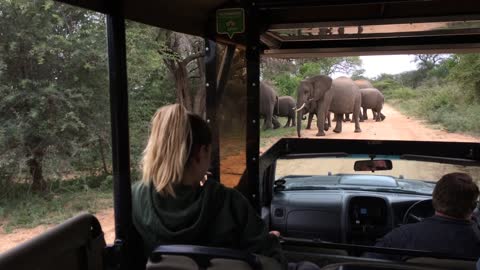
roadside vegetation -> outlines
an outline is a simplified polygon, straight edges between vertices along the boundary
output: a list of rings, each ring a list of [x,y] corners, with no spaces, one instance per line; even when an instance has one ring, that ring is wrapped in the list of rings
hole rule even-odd
[[[407,114],[439,126],[451,132],[460,132],[480,136],[480,54],[463,54],[461,55],[420,55],[416,56],[417,70],[410,71],[395,75],[383,74],[376,78],[373,83],[378,88],[385,94],[387,102]]]
[[[83,177],[66,181],[62,179],[50,180],[46,191],[41,193],[31,191],[31,185],[26,183],[11,185],[9,191],[4,191],[0,200],[0,226],[7,234],[16,228],[32,228],[42,224],[57,224],[83,211],[94,213],[102,209],[113,207],[112,190],[112,176],[99,175]]]

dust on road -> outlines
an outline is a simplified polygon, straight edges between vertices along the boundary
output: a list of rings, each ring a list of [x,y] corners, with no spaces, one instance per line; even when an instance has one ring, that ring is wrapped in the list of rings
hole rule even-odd
[[[435,141],[472,142],[480,142],[480,138],[467,135],[448,132],[439,128],[434,128],[428,125],[423,121],[402,115],[399,111],[386,104],[383,111],[387,118],[384,122],[376,122],[371,119],[371,110],[369,114],[370,119],[361,123],[362,133],[354,133],[354,123],[344,123],[342,133],[337,134],[331,130],[327,131],[325,137],[316,137],[315,134],[317,133],[315,120],[311,130],[302,130],[302,137],[329,139],[362,139]],[[21,243],[28,240],[54,226],[47,226],[43,225],[32,229],[19,229],[7,234],[0,227],[0,253],[12,248]],[[239,177],[243,171],[245,161],[243,151],[238,151],[232,156],[226,156],[224,160],[225,164],[232,164],[222,173],[233,179],[226,179],[232,182],[231,185],[237,182]],[[113,209],[107,209],[95,214],[102,226],[107,243],[113,243],[115,236],[114,226]],[[289,174],[293,174],[292,167],[298,170],[315,168],[315,164],[310,164],[299,161],[290,160],[290,164],[286,169]],[[435,167],[425,167],[423,172],[419,172],[411,178],[421,179],[425,177],[424,173],[431,173],[442,174],[447,171],[446,167],[439,168]],[[391,173],[399,173],[409,171],[418,171],[418,168],[410,169],[401,166],[411,166],[409,165],[397,165],[397,171]],[[328,166],[331,170],[336,169],[343,170],[337,166],[345,166],[332,163]],[[264,151],[277,140],[269,140],[271,144],[265,146],[260,150]]]

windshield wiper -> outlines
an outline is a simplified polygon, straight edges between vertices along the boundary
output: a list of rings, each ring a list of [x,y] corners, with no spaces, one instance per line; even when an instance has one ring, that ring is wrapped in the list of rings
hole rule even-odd
[[[342,188],[335,187],[319,186],[295,186],[293,187],[289,187],[285,189],[286,191],[295,190],[337,190]]]
[[[400,189],[390,188],[375,188],[371,190],[382,192],[400,193],[405,194],[423,195],[432,195],[428,193],[419,192],[411,190]]]

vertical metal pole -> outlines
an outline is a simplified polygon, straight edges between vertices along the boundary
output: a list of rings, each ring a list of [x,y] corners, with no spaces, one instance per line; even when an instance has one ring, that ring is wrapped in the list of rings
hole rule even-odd
[[[210,171],[213,175],[213,179],[220,180],[220,163],[219,140],[219,130],[217,118],[218,101],[217,96],[217,83],[216,56],[217,52],[216,43],[208,39],[205,39],[205,63],[206,67],[205,72],[206,80],[206,107],[207,121],[212,132],[212,153]]]
[[[259,194],[260,189],[259,182],[259,142],[260,138],[259,121],[259,102],[260,98],[259,91],[260,61],[259,44],[260,46],[260,36],[257,19],[257,11],[255,6],[255,2],[251,2],[248,8],[246,8],[246,41],[247,79],[247,145],[246,149],[247,161],[247,167],[248,181],[251,198],[249,198],[253,203],[255,208],[259,211],[260,207]]]
[[[112,145],[112,154],[114,185],[114,203],[115,225],[116,238],[115,243],[115,249],[119,252],[118,256],[120,269],[128,269],[130,260],[124,252],[126,243],[130,232],[132,231],[130,167],[128,114],[127,70],[126,65],[125,24],[123,16],[113,15],[107,15],[108,60],[109,64],[110,97],[111,119]]]

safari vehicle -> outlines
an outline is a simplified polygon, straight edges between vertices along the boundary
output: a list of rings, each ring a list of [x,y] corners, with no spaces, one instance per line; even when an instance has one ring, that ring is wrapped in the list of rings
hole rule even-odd
[[[282,235],[282,244],[288,259],[292,261],[309,260],[326,269],[474,269],[476,258],[458,258],[426,251],[379,248],[372,246],[376,239],[395,227],[420,220],[432,213],[431,198],[433,175],[410,175],[412,170],[402,169],[406,161],[416,171],[431,170],[429,166],[453,168],[475,171],[480,164],[480,143],[313,139],[283,138],[260,156],[259,151],[259,96],[260,56],[281,57],[321,57],[345,55],[391,54],[477,51],[480,46],[480,29],[476,23],[480,18],[480,1],[408,0],[331,0],[237,1],[207,0],[147,1],[63,0],[62,2],[107,14],[107,26],[110,84],[116,239],[113,245],[105,245],[101,227],[95,216],[86,214],[75,217],[30,241],[0,255],[0,269],[144,269],[190,269],[185,260],[194,262],[192,269],[219,266],[214,258],[227,259],[226,267],[235,268],[243,261],[243,268],[263,269],[255,255],[234,250],[194,246],[160,246],[151,254],[142,254],[142,244],[132,225],[131,202],[125,33],[125,19],[204,37],[206,58],[207,118],[213,131],[214,147],[212,163],[213,180],[225,181],[224,161],[221,150],[228,144],[235,144],[243,160],[245,172],[233,185],[243,192],[271,229],[279,230]],[[229,98],[232,78],[228,69],[234,65],[241,66],[240,79],[235,81],[246,102],[227,109],[247,118],[233,119],[246,127],[233,134],[225,132],[218,117],[222,103]],[[403,261],[376,260],[362,257],[365,252],[395,254],[411,258]],[[445,23],[445,28],[428,31],[417,30],[416,26],[429,23]],[[308,163],[318,170],[291,169],[293,164]],[[166,257],[174,259],[175,266],[166,261]],[[454,22],[462,22],[454,27],[447,26]],[[361,32],[367,26],[374,30]],[[146,264],[145,255],[151,261]]]

